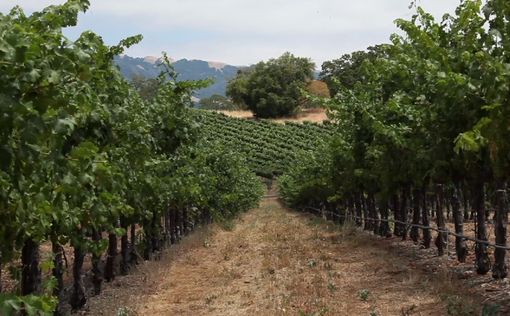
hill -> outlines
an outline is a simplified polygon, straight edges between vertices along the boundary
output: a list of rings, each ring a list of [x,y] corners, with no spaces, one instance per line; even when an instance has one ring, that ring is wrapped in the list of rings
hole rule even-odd
[[[180,59],[176,61],[172,61],[175,69],[179,76],[179,80],[198,80],[210,78],[214,80],[214,83],[208,87],[197,91],[194,95],[198,98],[202,98],[209,97],[216,94],[225,96],[226,86],[229,80],[237,74],[239,67],[216,62],[197,60]],[[159,65],[160,59],[156,57],[150,56],[143,58],[132,57],[125,55],[115,57],[115,61],[124,77],[130,80],[136,75],[140,75],[149,78],[154,78],[158,76],[161,70]]]

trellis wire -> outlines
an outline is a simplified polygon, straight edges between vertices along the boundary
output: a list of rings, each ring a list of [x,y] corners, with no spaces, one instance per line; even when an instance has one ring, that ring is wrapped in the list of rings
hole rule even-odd
[[[367,217],[365,218],[353,215],[343,215],[339,214],[329,211],[310,207],[306,207],[305,209],[317,212],[324,214],[329,214],[335,217],[342,219],[350,218],[362,220],[381,221],[379,222],[396,223],[406,225],[406,230],[410,227],[414,227],[423,229],[427,229],[446,234],[447,236],[451,235],[457,237],[480,244],[487,245],[485,246],[499,249],[510,250],[510,247],[500,245],[491,243],[488,241],[475,238],[459,234],[452,232],[446,228],[443,229],[430,226],[426,226],[392,219],[378,219]]]

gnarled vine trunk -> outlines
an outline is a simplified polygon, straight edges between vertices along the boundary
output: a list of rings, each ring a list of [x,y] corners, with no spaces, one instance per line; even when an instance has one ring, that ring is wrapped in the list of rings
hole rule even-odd
[[[117,236],[113,233],[109,233],[108,238],[109,244],[108,246],[107,257],[105,265],[105,272],[104,276],[106,281],[110,282],[114,280],[115,276],[115,261],[117,257]]]
[[[413,191],[413,195],[412,199],[413,203],[413,219],[412,221],[413,225],[419,225],[420,219],[420,207],[422,198],[421,196],[421,192],[420,190],[415,188]],[[419,240],[420,235],[419,232],[419,228],[415,226],[412,226],[410,232],[410,237],[416,244]]]
[[[356,193],[355,195],[354,206],[356,215],[355,222],[357,226],[361,226],[362,222],[361,220],[362,216],[361,194],[360,193]]]
[[[435,240],[435,244],[438,249],[438,255],[440,256],[444,255],[444,250],[446,246],[447,238],[445,223],[444,212],[444,188],[442,184],[436,184],[436,199],[437,197],[436,218],[437,226],[440,231],[438,233]]]
[[[72,294],[70,300],[70,304],[74,311],[75,310],[79,309],[84,306],[86,302],[85,291],[84,286],[82,280],[82,275],[81,273],[85,255],[81,245],[75,245],[74,248],[73,278],[73,285]]]
[[[461,210],[461,205],[459,197],[460,190],[458,184],[454,184],[453,193],[452,191],[451,201],[453,216],[455,227],[455,233],[463,236],[464,230],[464,215]],[[467,249],[466,244],[464,238],[456,236],[455,239],[456,250],[457,258],[459,262],[465,262],[467,254]]]
[[[387,200],[382,199],[379,204],[379,207],[381,215],[381,220],[380,235],[386,237],[391,237],[392,233],[389,224],[388,220],[389,216],[389,211],[388,204]]]
[[[178,235],[177,220],[178,219],[177,215],[177,211],[176,209],[172,209],[170,213],[170,218],[171,238],[171,243],[173,244],[177,243],[178,239]]]
[[[403,225],[400,223],[401,219],[401,215],[399,198],[397,194],[396,194],[392,196],[392,209],[394,217],[395,220],[400,222],[395,222],[394,227],[394,232],[395,236],[397,236],[401,237],[402,235],[403,229]]]
[[[459,189],[462,196],[463,207],[464,215],[464,220],[466,221],[470,219],[470,214],[469,210],[470,210],[469,200],[469,196],[466,184],[464,183],[466,182],[462,182],[461,185],[461,187]]]
[[[136,234],[136,224],[132,224],[131,226],[130,233],[130,263],[133,264],[138,264],[138,260],[139,256],[136,249],[137,245]]]
[[[102,273],[100,264],[101,262],[101,254],[98,253],[94,251],[92,254],[92,280],[94,291],[94,295],[99,295],[101,291],[103,279],[103,273]],[[92,234],[92,239],[95,243],[99,243],[101,240],[101,233],[94,229],[93,233]]]
[[[427,201],[427,191],[425,186],[424,186],[421,193],[422,199],[421,198],[422,204],[422,224],[425,228],[423,228],[423,246],[425,249],[429,249],[431,244],[432,237],[430,228],[426,228],[430,225],[429,214],[429,207]]]
[[[374,193],[369,193],[368,200],[369,198],[369,214],[371,218],[373,218],[372,222],[371,223],[372,227],[371,227],[374,234],[379,234],[380,227],[380,223],[379,216],[376,204]]]
[[[121,237],[121,254],[120,273],[123,275],[127,275],[129,271],[130,262],[129,253],[128,231],[128,226],[124,217],[121,217],[120,224],[122,229],[123,228],[124,229],[124,233]]]
[[[409,198],[410,192],[410,186],[406,184],[403,188],[402,190],[401,201],[400,210],[401,216],[400,214],[400,219],[403,223],[407,223],[408,219],[408,201],[411,199]],[[408,229],[407,224],[401,224],[401,234],[402,240],[406,240],[407,238],[407,231]]]
[[[64,275],[64,251],[63,247],[59,244],[57,239],[54,234],[51,239],[52,246],[52,250],[54,258],[53,260],[54,266],[52,270],[52,274],[56,281],[56,285],[53,291],[53,295],[59,298],[64,288],[63,273]]]
[[[476,236],[478,240],[487,241],[486,215],[485,208],[485,197],[484,182],[480,174],[476,179],[473,184],[472,194],[473,202],[473,208],[476,213]],[[478,274],[485,274],[490,271],[491,265],[486,244],[480,243],[476,243],[475,249],[476,261],[476,270]]]
[[[25,240],[22,250],[22,255],[21,259],[22,263],[22,269],[21,292],[22,295],[28,295],[36,293],[40,290],[41,280],[41,271],[39,267],[39,244],[35,242],[31,239]]]
[[[496,196],[497,201],[496,205],[495,224],[495,231],[496,243],[498,246],[505,247],[507,246],[507,237],[506,239],[508,220],[508,201],[506,183],[501,180],[497,187]],[[495,261],[492,270],[492,274],[495,279],[504,279],[508,274],[508,268],[505,261],[506,249],[500,248],[496,248],[494,254]]]
[[[349,221],[352,221],[354,213],[354,200],[352,197],[352,195],[350,195],[346,200],[346,211],[347,209],[345,216],[346,217],[341,220]]]
[[[363,229],[366,230],[371,230],[371,222],[369,218],[369,202],[367,198],[365,198],[365,194],[363,193],[362,193],[361,202],[362,200],[363,219]]]

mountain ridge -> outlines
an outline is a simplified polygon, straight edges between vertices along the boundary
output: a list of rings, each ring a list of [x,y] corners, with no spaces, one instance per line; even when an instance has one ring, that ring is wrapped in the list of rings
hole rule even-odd
[[[230,65],[226,63],[215,61],[206,61],[194,59],[189,60],[185,58],[177,60],[169,59],[178,75],[178,80],[193,80],[212,79],[214,82],[208,87],[199,90],[193,95],[199,99],[209,97],[215,94],[225,96],[227,83],[231,79],[235,77],[237,73],[242,67]],[[115,56],[115,61],[124,77],[129,80],[136,76],[142,76],[146,78],[154,78],[158,76],[162,70],[161,63],[162,59],[154,56],[137,57],[133,57],[126,55]]]

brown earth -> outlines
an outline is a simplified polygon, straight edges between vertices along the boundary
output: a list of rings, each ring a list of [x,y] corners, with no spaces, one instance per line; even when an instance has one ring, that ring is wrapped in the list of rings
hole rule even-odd
[[[352,226],[339,227],[318,218],[284,209],[276,199],[265,199],[260,207],[245,214],[237,220],[232,231],[226,231],[216,227],[207,228],[191,235],[180,245],[164,255],[162,260],[141,265],[138,272],[109,284],[101,296],[91,299],[84,314],[91,315],[115,315],[122,311],[129,315],[446,315],[448,310],[456,312],[477,312],[481,297],[475,298],[467,289],[466,284],[453,278],[445,271],[437,268],[433,273],[414,261],[413,252],[397,252],[394,244],[384,239],[360,233]]]

